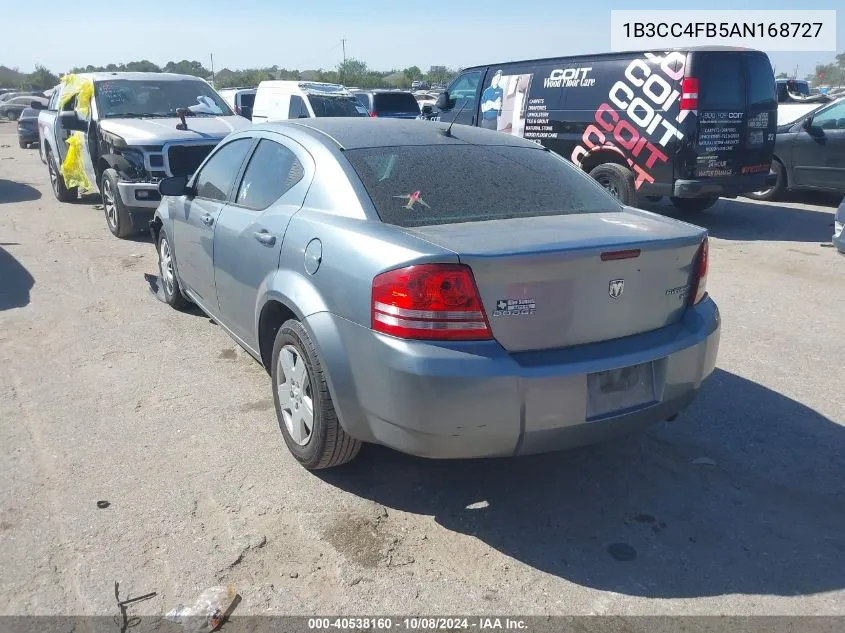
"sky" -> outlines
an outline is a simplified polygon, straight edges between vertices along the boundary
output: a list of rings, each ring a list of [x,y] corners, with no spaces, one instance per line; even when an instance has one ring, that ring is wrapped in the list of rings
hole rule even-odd
[[[487,0],[480,2],[434,2],[399,0],[315,0],[311,2],[276,0],[150,0],[126,3],[97,0],[73,0],[72,11],[47,11],[35,19],[28,4],[17,0],[0,0],[0,64],[29,72],[39,63],[58,73],[75,66],[100,65],[146,59],[161,65],[171,60],[196,59],[210,67],[212,54],[215,69],[278,66],[290,69],[334,68],[343,58],[342,39],[346,39],[346,55],[366,62],[374,70],[402,69],[415,64],[425,71],[430,65],[461,67],[514,60],[609,51],[611,8],[664,10],[669,20],[674,10],[706,7],[692,2],[660,0],[638,6],[620,1],[602,2]],[[777,72],[797,70],[801,78],[818,64],[832,61],[834,52],[803,53],[771,52],[770,57]],[[713,0],[706,9],[797,9],[795,0],[747,0],[737,7],[737,1]],[[837,18],[837,48],[845,51],[845,9],[832,0],[802,0],[801,9],[840,9]]]

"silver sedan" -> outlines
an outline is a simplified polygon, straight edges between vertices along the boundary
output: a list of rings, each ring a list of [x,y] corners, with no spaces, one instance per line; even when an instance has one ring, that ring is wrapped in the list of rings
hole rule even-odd
[[[279,427],[290,452],[308,469],[336,466],[354,458],[362,442],[380,443],[415,455],[444,458],[505,456],[550,451],[601,440],[677,416],[695,397],[716,362],[720,324],[717,306],[707,294],[708,242],[705,229],[641,210],[623,207],[588,176],[538,144],[491,131],[426,122],[361,118],[297,120],[251,127],[225,138],[191,177],[161,181],[163,199],[152,223],[165,298],[175,309],[194,302],[270,372]]]

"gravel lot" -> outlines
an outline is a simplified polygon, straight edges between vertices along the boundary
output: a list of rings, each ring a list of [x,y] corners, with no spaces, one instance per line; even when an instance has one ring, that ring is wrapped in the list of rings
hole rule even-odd
[[[117,614],[113,582],[120,581],[122,596],[158,591],[156,598],[133,606],[132,615],[160,614],[219,582],[233,582],[243,597],[238,614],[640,614],[845,614],[845,413],[844,258],[819,245],[830,240],[835,200],[816,197],[775,205],[725,199],[703,215],[683,217],[711,229],[710,290],[722,310],[723,330],[718,368],[693,406],[674,423],[655,427],[645,434],[565,453],[509,460],[446,462],[417,459],[370,445],[344,470],[312,474],[299,467],[285,449],[275,418],[268,377],[261,367],[204,315],[172,311],[150,291],[157,272],[155,250],[145,235],[125,242],[109,235],[97,196],[64,206],[55,201],[37,151],[18,149],[14,124],[2,123],[0,131],[0,460],[4,483],[0,495],[0,614]]]

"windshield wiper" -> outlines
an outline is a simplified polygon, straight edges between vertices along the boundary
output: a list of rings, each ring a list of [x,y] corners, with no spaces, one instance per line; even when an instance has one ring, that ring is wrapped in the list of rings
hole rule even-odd
[[[104,118],[169,118],[174,115],[159,113],[143,113],[132,112],[128,113],[108,113],[104,115]]]

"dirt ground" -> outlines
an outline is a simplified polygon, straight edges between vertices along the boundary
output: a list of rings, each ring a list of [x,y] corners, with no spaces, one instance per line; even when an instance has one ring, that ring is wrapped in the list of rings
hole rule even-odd
[[[151,292],[157,270],[154,247],[145,236],[124,242],[109,235],[97,196],[62,205],[55,200],[37,151],[18,149],[14,124],[0,124],[0,463],[4,483],[0,496],[0,614],[116,614],[114,582],[125,596],[157,591],[156,597],[133,607],[133,614],[160,614],[216,583],[233,583],[243,598],[239,614],[845,614],[845,284],[845,259],[829,247],[835,201],[817,196],[774,205],[724,199],[703,215],[682,217],[711,229],[710,292],[722,308],[723,328],[718,368],[695,403],[676,422],[606,444],[538,457],[484,461],[428,461],[369,445],[348,468],[312,474],[299,467],[284,447],[273,410],[269,378],[261,367],[203,314],[173,312]]]

